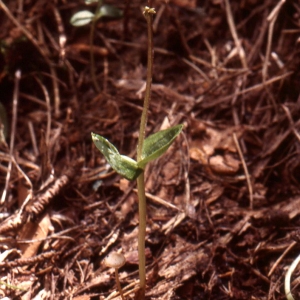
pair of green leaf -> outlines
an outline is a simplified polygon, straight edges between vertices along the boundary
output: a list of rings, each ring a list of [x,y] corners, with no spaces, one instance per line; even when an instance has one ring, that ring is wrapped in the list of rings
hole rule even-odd
[[[129,180],[133,180],[137,178],[143,171],[147,163],[161,156],[169,147],[182,130],[183,126],[182,124],[160,131],[151,135],[145,139],[142,152],[142,159],[138,162],[137,162],[129,157],[122,155],[120,155],[116,147],[112,144],[106,139],[98,134],[92,133],[92,138],[95,145],[105,157],[107,161],[114,170],[122,176]]]
[[[100,8],[95,14],[87,10],[80,11],[74,14],[70,20],[70,23],[74,26],[78,27],[83,26],[88,24],[95,18],[97,20],[103,17],[120,18],[122,15],[122,11],[117,8],[117,7],[110,5],[105,4],[100,6]]]

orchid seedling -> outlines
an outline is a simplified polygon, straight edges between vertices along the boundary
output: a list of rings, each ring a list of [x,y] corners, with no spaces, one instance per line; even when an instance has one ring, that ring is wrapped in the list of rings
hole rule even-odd
[[[105,4],[104,5],[102,0],[85,0],[85,4],[89,5],[90,4],[97,3],[97,8],[95,12],[96,13],[93,13],[88,10],[83,10],[76,13],[71,17],[70,22],[73,26],[78,27],[80,27],[88,24],[92,22],[92,21],[96,21],[104,17],[107,17],[118,18],[122,16],[122,11],[121,11],[116,7],[111,5]]]
[[[146,127],[149,104],[151,96],[151,89],[153,66],[153,43],[152,24],[153,14],[155,14],[154,8],[145,7],[144,14],[147,20],[148,36],[148,52],[147,75],[145,95],[139,133],[137,149],[137,161],[131,158],[120,154],[116,147],[103,137],[91,132],[93,141],[96,146],[104,156],[113,169],[122,176],[129,180],[137,180],[138,195],[139,203],[139,231],[138,242],[139,264],[140,292],[140,299],[143,299],[145,294],[146,281],[145,260],[145,245],[146,223],[146,201],[145,192],[144,171],[147,163],[159,157],[167,151],[167,150],[182,130],[183,125],[177,125],[165,130],[157,132],[145,138],[145,131]]]
[[[71,17],[70,22],[73,26],[78,27],[84,26],[92,22],[92,25],[90,31],[90,51],[91,71],[91,75],[96,91],[100,93],[100,88],[97,82],[96,78],[94,53],[93,48],[93,43],[96,20],[97,21],[102,18],[108,17],[111,18],[120,18],[123,14],[121,10],[114,6],[106,4],[103,4],[103,0],[85,0],[85,4],[89,5],[97,2],[97,7],[94,14],[88,10],[83,10],[76,13]]]

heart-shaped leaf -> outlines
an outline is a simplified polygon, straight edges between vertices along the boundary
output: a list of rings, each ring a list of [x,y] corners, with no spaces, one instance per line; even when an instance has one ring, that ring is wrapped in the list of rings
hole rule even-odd
[[[151,135],[147,138],[146,138],[144,142],[141,161],[137,162],[139,167],[144,169],[147,163],[159,157],[165,152],[166,152],[169,147],[182,130],[184,125],[180,124],[165,130],[160,131]]]
[[[139,168],[136,161],[124,155],[120,155],[116,147],[103,137],[95,133],[91,133],[93,141],[95,145],[105,157],[107,161],[114,170],[119,174],[129,180],[133,180],[137,178],[143,171],[143,169]]]
[[[74,14],[70,20],[70,23],[74,26],[78,27],[83,26],[91,22],[94,17],[94,14],[91,12],[87,10],[82,10],[84,11],[80,11]]]

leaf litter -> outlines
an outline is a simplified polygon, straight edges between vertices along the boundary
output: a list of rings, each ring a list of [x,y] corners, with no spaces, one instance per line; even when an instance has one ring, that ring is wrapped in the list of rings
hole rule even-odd
[[[155,133],[167,121],[171,126],[184,123],[184,132],[163,157],[146,168],[148,211],[146,247],[147,259],[147,299],[285,299],[284,278],[287,269],[299,254],[300,187],[299,120],[300,113],[299,82],[299,19],[300,7],[298,1],[206,1],[202,2],[177,0],[166,2],[156,0],[153,4],[157,12],[154,24],[155,53],[152,98],[147,134]],[[26,1],[26,5],[18,7],[16,2],[0,3],[1,7],[0,102],[5,111],[5,121],[1,114],[0,183],[3,192],[0,210],[0,282],[0,296],[12,299],[110,299],[118,297],[113,273],[102,264],[103,258],[112,251],[122,250],[128,262],[120,270],[120,278],[126,298],[133,299],[137,285],[137,199],[135,185],[125,182],[110,169],[92,144],[90,132],[99,132],[130,157],[134,157],[146,72],[146,25],[139,7],[147,4],[137,1],[122,3],[113,0],[108,3],[123,11],[123,19],[97,21],[93,48],[100,94],[94,90],[90,74],[89,26],[78,29],[69,24],[70,17],[82,8],[77,1]],[[297,270],[292,276],[292,293],[296,300],[300,294],[296,280]],[[19,88],[13,74],[21,69]],[[16,130],[6,125],[15,122]]]

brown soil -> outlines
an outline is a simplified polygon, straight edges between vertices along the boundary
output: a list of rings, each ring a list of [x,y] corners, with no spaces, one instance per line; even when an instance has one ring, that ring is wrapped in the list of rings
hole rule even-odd
[[[155,49],[153,83],[147,134],[181,123],[185,124],[183,132],[164,156],[149,165],[146,170],[147,208],[147,299],[285,299],[284,282],[287,269],[299,254],[300,196],[300,6],[297,0],[278,1],[266,0],[221,1],[171,0],[166,2],[157,0],[152,4],[157,12],[154,23],[154,43]],[[138,283],[137,244],[138,212],[136,185],[123,179],[109,168],[101,154],[92,143],[91,131],[105,136],[124,154],[134,157],[136,147],[146,74],[147,56],[147,26],[141,10],[148,3],[137,1],[106,1],[124,11],[124,18],[97,21],[93,47],[99,92],[92,82],[90,56],[90,25],[75,28],[68,23],[72,15],[82,9],[95,10],[95,5],[86,7],[83,1],[47,0],[11,1],[0,1],[1,50],[0,59],[0,80],[1,110],[7,113],[7,126],[1,111],[0,178],[1,202],[0,242],[0,298],[11,299],[112,299],[118,295],[113,271],[102,264],[103,258],[113,250],[122,251],[128,260],[120,270],[121,284],[128,299],[133,299]],[[295,299],[300,299],[298,269],[292,275],[291,289]]]

